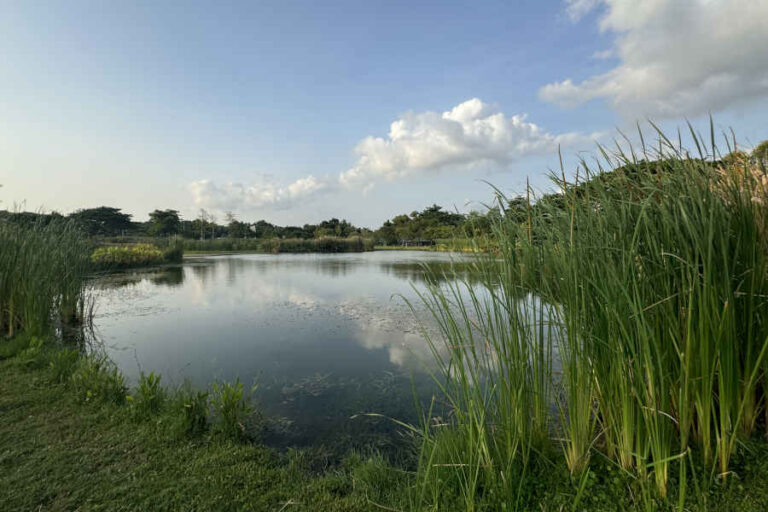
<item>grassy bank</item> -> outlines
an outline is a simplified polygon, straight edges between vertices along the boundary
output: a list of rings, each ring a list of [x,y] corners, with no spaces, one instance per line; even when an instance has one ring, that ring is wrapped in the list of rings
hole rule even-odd
[[[350,454],[341,461],[331,460],[322,447],[278,453],[258,441],[258,411],[248,408],[241,394],[226,414],[218,410],[237,386],[228,386],[229,392],[211,390],[210,401],[219,400],[202,423],[195,404],[198,391],[162,389],[156,376],[147,376],[130,391],[106,362],[95,371],[87,359],[67,357],[73,353],[45,345],[30,349],[29,338],[18,338],[25,343],[0,341],[0,495],[3,510],[323,510],[336,511],[391,510],[435,510],[429,503],[440,499],[440,510],[457,511],[466,510],[458,487],[425,487],[412,466],[394,467],[376,455]],[[636,479],[605,459],[593,461],[591,471],[583,478],[573,478],[564,460],[553,456],[551,462],[532,462],[527,469],[528,477],[518,489],[518,500],[510,506],[525,510],[639,510],[635,495],[641,488]],[[764,441],[747,441],[733,462],[734,477],[728,485],[711,486],[705,491],[706,507],[698,507],[696,499],[689,499],[687,510],[750,511],[764,510],[768,500],[768,449]],[[235,424],[235,429],[216,427],[222,416],[238,415],[232,412],[248,413]],[[438,472],[449,468],[441,458],[449,452],[433,455],[430,466]],[[415,433],[416,446],[423,435]],[[672,509],[661,502],[659,509]]]
[[[101,377],[112,381],[114,394],[97,391],[106,389],[93,372],[85,377],[82,369],[73,369],[72,375],[90,383],[90,394],[71,379],[62,379],[61,366],[51,362],[61,360],[61,351],[50,351],[42,356],[49,363],[35,362],[28,349],[15,357],[0,361],[0,503],[3,510],[369,510],[364,478],[381,465],[353,455],[332,469],[322,452],[296,451],[280,454],[255,442],[241,439],[239,433],[217,428],[189,429],[190,398],[154,389],[146,381],[133,391],[114,386],[114,376],[106,372]]]

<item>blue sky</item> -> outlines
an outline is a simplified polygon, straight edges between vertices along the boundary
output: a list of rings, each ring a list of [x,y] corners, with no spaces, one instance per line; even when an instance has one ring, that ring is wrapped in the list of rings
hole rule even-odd
[[[614,129],[651,117],[671,129],[690,119],[703,130],[711,111],[719,128],[733,127],[744,144],[768,138],[768,60],[761,48],[768,47],[768,2],[751,0],[655,0],[640,8],[620,0],[457,2],[206,2],[0,1],[0,208],[23,202],[26,208],[68,211],[105,204],[120,207],[142,220],[154,208],[177,208],[189,219],[202,207],[219,214],[231,209],[242,219],[302,224],[334,216],[375,227],[387,218],[435,203],[464,210],[491,198],[486,179],[512,193],[521,190],[527,180],[544,189],[547,169],[557,165],[556,146],[561,145],[570,169],[578,152],[595,148],[593,139],[610,140]],[[739,20],[728,30],[718,21],[726,16]]]

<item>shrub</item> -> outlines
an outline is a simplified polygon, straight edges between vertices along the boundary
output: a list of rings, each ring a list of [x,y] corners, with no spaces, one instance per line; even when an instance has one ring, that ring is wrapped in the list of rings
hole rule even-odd
[[[119,371],[110,361],[105,358],[82,357],[70,380],[75,395],[81,402],[93,402],[100,401],[121,404],[125,401],[127,389],[123,375]]]
[[[184,250],[181,244],[176,244],[166,248],[163,252],[163,260],[167,263],[182,263],[183,259]]]

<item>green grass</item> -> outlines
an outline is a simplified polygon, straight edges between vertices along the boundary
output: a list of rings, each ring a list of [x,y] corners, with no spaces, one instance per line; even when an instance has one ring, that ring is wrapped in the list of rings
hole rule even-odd
[[[79,379],[75,369],[68,385],[59,383],[60,373],[44,361],[57,361],[62,352],[47,345],[34,358],[39,364],[29,364],[20,354],[0,362],[0,502],[3,510],[281,510],[369,510],[366,492],[357,492],[357,467],[368,462],[359,457],[331,468],[321,452],[293,451],[283,454],[255,443],[242,442],[239,437],[215,430],[209,432],[199,416],[207,414],[207,395],[201,392],[165,395],[156,376],[145,376],[131,396],[124,387],[103,384],[115,375],[102,363],[80,358],[78,367],[88,369]],[[236,385],[219,385],[219,415],[227,415],[226,428],[249,412],[242,402],[242,390]],[[364,485],[366,489],[379,489],[376,479]],[[370,475],[381,470],[383,464],[365,471]],[[10,342],[0,340],[0,347]]]
[[[62,325],[76,325],[86,320],[89,305],[85,288],[85,278],[89,271],[89,243],[72,222],[61,220],[54,220],[48,223],[38,221],[29,226],[22,226],[6,222],[0,222],[0,333],[6,333],[11,336],[16,332],[24,331],[30,334],[46,334]]]
[[[476,258],[476,280],[430,284],[422,298],[440,327],[440,336],[428,340],[438,363],[437,379],[452,415],[440,428],[425,425],[419,477],[425,489],[425,506],[442,508],[446,495],[455,495],[467,511],[508,506],[513,510],[526,510],[523,498],[536,465],[564,463],[574,481],[584,482],[598,459],[608,460],[635,481],[633,506],[648,508],[676,504],[677,509],[706,506],[707,490],[734,477],[733,460],[742,445],[767,434],[759,413],[768,410],[766,388],[768,361],[768,219],[765,170],[750,161],[738,161],[723,168],[717,148],[694,136],[700,156],[696,158],[658,133],[657,150],[641,147],[641,153],[601,150],[604,160],[593,167],[583,161],[575,182],[552,177],[563,193],[554,200],[536,203],[530,190],[525,220],[504,216],[495,223],[493,253]],[[509,202],[501,195],[498,202],[502,207]]]
[[[461,495],[450,485],[422,488],[422,482],[407,470],[391,466],[379,456],[351,454],[340,464],[331,464],[321,448],[278,452],[257,443],[234,441],[216,433],[188,432],[180,428],[180,410],[174,406],[175,398],[169,396],[165,406],[139,419],[129,402],[121,405],[109,400],[86,402],[77,399],[71,388],[53,382],[52,372],[44,365],[30,367],[13,358],[0,361],[0,502],[3,510],[298,510],[358,511],[371,510],[431,510],[430,504],[438,500],[442,511],[465,511]],[[521,509],[550,511],[571,510],[607,511],[640,509],[633,504],[633,493],[639,491],[636,480],[602,457],[592,461],[584,479],[572,479],[564,461],[553,458],[552,463],[532,462],[527,470],[530,477],[518,492]],[[768,449],[763,441],[749,440],[740,451],[733,464],[734,475],[727,486],[713,486],[706,492],[707,509],[721,511],[763,511],[768,505]],[[451,450],[433,455],[434,470],[448,472]],[[705,510],[692,501],[688,510]],[[671,508],[659,502],[660,510]]]

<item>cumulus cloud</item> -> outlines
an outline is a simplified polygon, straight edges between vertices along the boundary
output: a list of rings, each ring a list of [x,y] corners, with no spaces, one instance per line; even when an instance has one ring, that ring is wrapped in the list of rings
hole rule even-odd
[[[579,83],[569,79],[547,85],[539,90],[541,99],[567,106],[574,106],[596,98],[606,99],[614,108],[628,117],[649,116],[656,117],[693,116],[728,107],[736,102],[768,95],[768,18],[768,2],[757,0],[648,0],[640,2],[621,0],[567,0],[566,12],[576,21],[592,9],[602,9],[599,25],[601,31],[615,34],[612,51],[620,63],[608,72],[592,76]]]
[[[378,181],[390,181],[426,171],[450,168],[469,169],[487,165],[499,167],[525,156],[550,153],[557,150],[559,145],[566,146],[578,143],[591,143],[592,138],[576,133],[554,135],[544,131],[535,124],[527,121],[525,115],[506,116],[481,100],[474,98],[459,104],[451,110],[440,113],[434,112],[408,113],[392,123],[387,138],[368,137],[361,141],[356,148],[358,159],[354,166],[339,176],[339,182],[344,185],[368,187]]]
[[[240,183],[227,183],[219,185],[209,180],[201,180],[190,183],[188,189],[196,206],[221,211],[247,211],[262,208],[280,209],[290,207],[300,200],[306,200],[328,189],[329,185],[309,174],[307,177],[299,179],[288,185],[282,186],[270,181],[265,181],[248,185]]]

